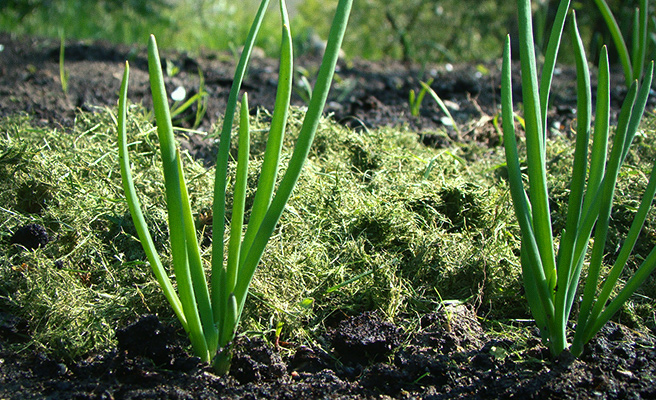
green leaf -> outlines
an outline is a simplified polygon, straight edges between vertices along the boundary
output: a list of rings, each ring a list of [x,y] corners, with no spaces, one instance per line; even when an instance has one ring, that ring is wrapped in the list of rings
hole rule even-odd
[[[458,135],[461,133],[459,128],[455,120],[451,114],[448,108],[442,100],[437,94],[430,86],[430,82],[426,83],[420,82],[422,86],[422,92],[420,93],[420,97],[418,101],[421,105],[425,92],[428,92],[431,96],[436,102],[441,110],[445,113],[450,120],[452,124]]]
[[[518,0],[520,53],[522,76],[522,87],[526,127],[526,141],[529,184],[529,194],[531,205],[533,230],[540,255],[545,276],[552,291],[555,287],[557,279],[550,214],[548,199],[545,158],[545,147],[538,87],[537,82],[537,71],[534,48],[533,31],[531,20],[531,5],[529,0]]]
[[[166,298],[171,305],[176,315],[180,321],[185,331],[189,332],[187,321],[179,298],[176,293],[165,269],[162,264],[142,213],[140,204],[135,190],[128,157],[126,121],[127,119],[127,94],[129,75],[129,63],[126,61],[124,73],[121,85],[119,100],[118,127],[118,138],[119,160],[123,185],[128,205],[137,233],[148,259],[155,276]]]
[[[575,269],[573,264],[574,258],[573,252],[580,222],[583,205],[583,198],[588,156],[588,146],[590,133],[591,113],[591,100],[590,75],[582,41],[578,29],[575,13],[572,13],[571,28],[572,41],[574,44],[577,75],[577,128],[575,149],[565,230],[562,236],[558,256],[558,288],[556,292],[556,325],[564,343],[565,329],[571,308],[567,301],[571,298],[570,293],[577,291],[578,281],[570,281],[571,273]]]
[[[603,311],[604,324],[617,311],[622,304],[648,276],[654,268],[650,263],[643,263],[634,277],[639,275],[639,279],[630,279],[631,285],[627,284],[617,297],[607,307],[606,305],[633,248],[644,223],[656,192],[656,164],[651,172],[650,179],[633,222],[614,265],[606,278],[598,296],[594,299],[594,294],[591,288],[593,283],[595,290],[598,274],[596,256],[596,242],[591,261],[591,270],[590,274],[594,274],[592,284],[586,281],[586,290],[582,307],[581,328],[577,330],[573,346],[574,351],[579,352],[583,344],[589,340],[602,326],[599,322]],[[633,95],[631,118],[632,122],[628,122],[625,136],[634,136],[638,124],[634,121],[637,117],[638,123],[643,114],[647,96],[650,90],[654,66],[652,61],[649,71],[637,97]],[[604,217],[607,221],[610,215],[610,209],[606,212],[608,205],[603,203],[600,218]],[[624,147],[622,156],[614,155],[620,159],[620,167],[629,144],[626,139],[622,142]],[[607,228],[607,222],[595,229],[602,229]],[[625,115],[620,117],[620,121],[627,119]],[[616,146],[620,146],[621,137]],[[615,310],[610,313],[605,310]],[[613,180],[611,175],[609,182]],[[610,159],[613,160],[613,153]],[[594,307],[591,306],[594,300]],[[614,174],[615,179],[618,174]]]
[[[223,270],[224,254],[223,244],[225,229],[225,213],[227,170],[231,138],[231,132],[239,93],[256,39],[270,0],[262,0],[250,30],[234,75],[233,82],[227,103],[221,132],[215,172],[212,237],[212,272]],[[221,311],[224,307],[226,294],[222,290],[221,273],[213,273],[211,281],[211,292],[214,314],[214,318],[217,323],[223,319]]]
[[[600,190],[601,196],[598,202],[599,206],[595,227],[595,238],[589,265],[588,274],[585,285],[575,337],[575,342],[580,341],[580,337],[586,329],[596,291],[604,253],[609,221],[617,178],[622,161],[625,140],[631,112],[636,101],[637,89],[635,82],[630,88],[621,110],[618,122],[618,126],[606,172]],[[584,256],[577,248],[575,255],[577,259]],[[592,229],[591,225],[585,230]],[[583,243],[576,244],[582,247]]]
[[[540,104],[542,113],[543,141],[546,141],[547,119],[547,113],[550,91],[558,53],[567,13],[570,4],[570,0],[561,0],[558,8],[556,14],[545,53],[545,58],[540,83]]]
[[[292,89],[293,67],[293,48],[291,34],[287,23],[289,23],[284,1],[280,3],[282,20],[283,24],[279,76],[275,106],[258,184],[247,229],[242,246],[243,250],[242,257],[246,255],[249,250],[269,207],[278,174],[281,150],[285,132]]]
[[[631,59],[629,55],[628,49],[621,32],[619,26],[608,5],[605,0],[594,0],[607,25],[619,56],[625,75],[626,85],[629,87],[633,78],[633,70],[631,64]]]
[[[151,89],[164,172],[172,258],[180,298],[189,329],[190,338],[195,352],[205,362],[209,361],[208,347],[201,323],[187,254],[188,250],[185,235],[183,212],[182,195],[180,187],[182,178],[179,174],[178,164],[176,158],[176,147],[160,61],[155,37],[151,35],[148,46],[148,61]]]
[[[648,15],[648,0],[640,0],[640,7],[636,10],[635,21],[633,28],[632,60],[633,70],[632,78],[635,79],[640,80],[644,69],[645,59],[646,58]]]
[[[299,135],[297,142],[286,172],[280,183],[276,193],[247,254],[241,263],[237,286],[235,292],[241,313],[252,277],[259,262],[265,247],[275,228],[302,170],[305,161],[309,153],[329,91],[352,4],[352,0],[339,0],[329,35],[327,45],[310,102]]]
[[[248,170],[250,147],[250,135],[248,105],[248,95],[245,93],[242,98],[240,117],[239,142],[237,168],[234,189],[233,205],[228,248],[228,258],[226,266],[225,280],[222,287],[223,293],[227,296],[234,298],[234,291],[239,273],[239,262],[242,245],[241,245],[247,186],[248,180]],[[230,308],[234,305],[230,301],[226,302],[227,309],[222,312],[225,318],[222,324],[222,334],[219,345],[223,348],[232,338],[232,333],[228,336],[222,336],[235,331],[236,322]]]
[[[502,96],[503,135],[507,163],[509,183],[515,211],[522,233],[522,247],[521,252],[523,276],[527,297],[531,311],[541,330],[549,330],[549,321],[553,321],[554,309],[547,279],[545,275],[540,255],[533,231],[533,224],[531,220],[531,212],[528,200],[523,184],[515,135],[512,101],[512,91],[510,45],[510,38],[507,37],[504,49],[501,92]]]
[[[213,354],[217,351],[218,333],[214,323],[208,288],[196,234],[195,224],[190,205],[189,197],[184,177],[182,164],[179,150],[176,148],[176,159],[177,163],[180,189],[183,210],[182,210],[184,230],[184,235],[186,243],[189,271],[192,280],[192,284],[203,329],[203,335],[207,344],[209,355]]]

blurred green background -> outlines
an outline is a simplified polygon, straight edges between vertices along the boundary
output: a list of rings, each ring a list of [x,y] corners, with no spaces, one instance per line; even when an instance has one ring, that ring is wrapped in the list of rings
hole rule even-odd
[[[0,30],[17,34],[57,37],[63,32],[67,38],[84,39],[102,39],[118,43],[145,43],[148,34],[155,33],[161,46],[195,52],[201,49],[235,50],[243,41],[260,0],[0,0]],[[503,36],[516,31],[516,1],[498,0],[355,0],[349,29],[344,45],[347,57],[377,60],[387,58],[407,61],[424,62],[486,61],[500,57]],[[319,38],[326,37],[331,14],[338,0],[288,0],[298,52],[312,51],[317,45]],[[611,43],[605,24],[593,0],[572,1],[591,54],[596,54],[601,43]],[[638,0],[607,0],[624,33],[630,35],[633,10]],[[271,13],[265,23],[265,28],[258,45],[271,55],[277,51],[279,24],[277,14]],[[541,27],[548,26],[558,4],[557,0],[533,1],[536,25],[536,40],[540,42]],[[653,57],[653,40],[648,59]],[[271,1],[271,7],[277,7],[277,1]],[[654,1],[650,1],[650,9],[654,9]],[[654,21],[651,17],[650,21],[652,32]]]

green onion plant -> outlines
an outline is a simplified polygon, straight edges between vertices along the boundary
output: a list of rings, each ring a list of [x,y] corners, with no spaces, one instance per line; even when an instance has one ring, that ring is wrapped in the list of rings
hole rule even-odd
[[[570,1],[561,0],[547,46],[539,86],[533,37],[530,0],[518,0],[520,58],[524,115],[528,185],[525,189],[516,142],[512,98],[510,38],[505,43],[502,74],[502,102],[503,134],[512,200],[521,230],[521,265],[528,303],[546,345],[555,357],[568,348],[567,326],[574,304],[579,298],[579,282],[582,275],[586,277],[570,351],[577,357],[581,354],[584,346],[621,307],[656,267],[656,249],[652,251],[621,288],[615,288],[645,220],[656,191],[656,167],[652,172],[641,203],[617,259],[608,272],[602,274],[602,264],[617,177],[642,118],[651,84],[653,72],[653,61],[641,84],[633,80],[620,112],[610,154],[607,158],[610,136],[610,89],[608,55],[604,46],[600,57],[594,127],[592,131],[592,109],[590,76],[574,12],[571,13],[570,24],[577,71],[577,113],[576,136],[566,224],[556,252],[552,230],[547,183],[546,152],[548,128],[546,114],[552,77]],[[593,237],[592,249],[587,251]],[[593,139],[589,150],[591,134]]]
[[[140,208],[129,166],[126,128],[127,88],[130,68],[127,61],[120,92],[118,125],[120,166],[128,205],[138,234],[154,273],[166,297],[189,337],[194,351],[205,362],[211,362],[218,373],[225,373],[229,370],[232,344],[255,270],[298,179],[314,138],[330,87],[353,0],[339,0],[325,52],[314,89],[295,147],[284,176],[278,181],[277,177],[292,88],[293,58],[291,36],[285,2],[281,0],[282,38],[278,89],[263,163],[249,221],[245,223],[244,218],[249,149],[249,119],[247,95],[243,94],[240,113],[237,168],[234,186],[232,215],[226,255],[224,247],[226,204],[226,191],[232,127],[240,90],[257,34],[270,0],[262,0],[249,34],[236,70],[221,132],[215,172],[211,272],[209,287],[198,243],[179,151],[176,147],[158,51],[154,35],[149,38],[148,53],[150,81],[164,172],[173,269],[177,286],[177,292],[156,251]]]
[[[609,30],[617,51],[625,76],[627,86],[630,86],[632,81],[640,78],[644,69],[646,54],[648,30],[648,0],[639,0],[639,5],[636,9],[632,26],[631,47],[631,53],[629,53],[629,49],[623,36],[618,23],[605,0],[594,0]]]
[[[542,51],[545,45],[545,38],[548,27],[548,23],[549,5],[550,1],[546,0],[538,0],[536,7],[534,7],[533,17],[534,25],[534,35],[536,47]]]

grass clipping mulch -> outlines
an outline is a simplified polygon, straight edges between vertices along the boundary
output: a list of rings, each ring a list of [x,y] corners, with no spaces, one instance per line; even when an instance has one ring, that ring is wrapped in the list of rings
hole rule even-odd
[[[337,317],[378,309],[389,319],[412,330],[415,316],[435,310],[449,300],[468,301],[478,309],[479,316],[502,321],[530,318],[521,288],[518,230],[513,214],[504,175],[502,150],[464,146],[438,150],[421,145],[412,131],[385,128],[357,133],[326,119],[321,125],[303,174],[267,248],[251,288],[239,331],[271,338],[282,328],[280,340],[311,341]],[[3,311],[26,321],[25,338],[18,348],[35,348],[68,359],[113,347],[115,329],[145,313],[157,313],[164,321],[176,321],[153,276],[135,232],[124,198],[118,163],[115,122],[111,109],[79,114],[72,132],[34,127],[26,116],[0,120],[0,305]],[[156,134],[148,115],[138,106],[132,106],[128,130],[135,183],[155,242],[166,265],[170,265],[163,182]],[[655,152],[646,135],[628,161],[634,166],[623,172],[611,229],[617,234],[608,243],[608,264],[631,221],[631,213],[646,183],[645,171]],[[186,154],[183,160],[203,256],[209,265],[212,195],[214,171]],[[568,139],[560,137],[548,148],[556,235],[566,211],[568,176],[572,147]],[[654,330],[655,283],[653,277],[616,318],[629,325]],[[265,145],[269,115],[259,111],[253,125],[248,203],[252,201]],[[48,242],[29,250],[15,243],[16,232],[30,223],[45,227]],[[635,259],[647,253],[655,241],[655,218],[651,216],[644,230]],[[287,160],[300,125],[300,111],[294,109],[283,157]],[[207,144],[217,140],[215,133],[205,136]],[[229,180],[228,221],[231,189]]]

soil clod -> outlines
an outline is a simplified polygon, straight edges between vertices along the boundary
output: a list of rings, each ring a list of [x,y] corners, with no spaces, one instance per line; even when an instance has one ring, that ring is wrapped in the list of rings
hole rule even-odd
[[[44,226],[37,224],[27,224],[17,229],[11,237],[10,242],[17,245],[22,246],[29,250],[34,250],[44,246],[50,242],[50,238]]]

